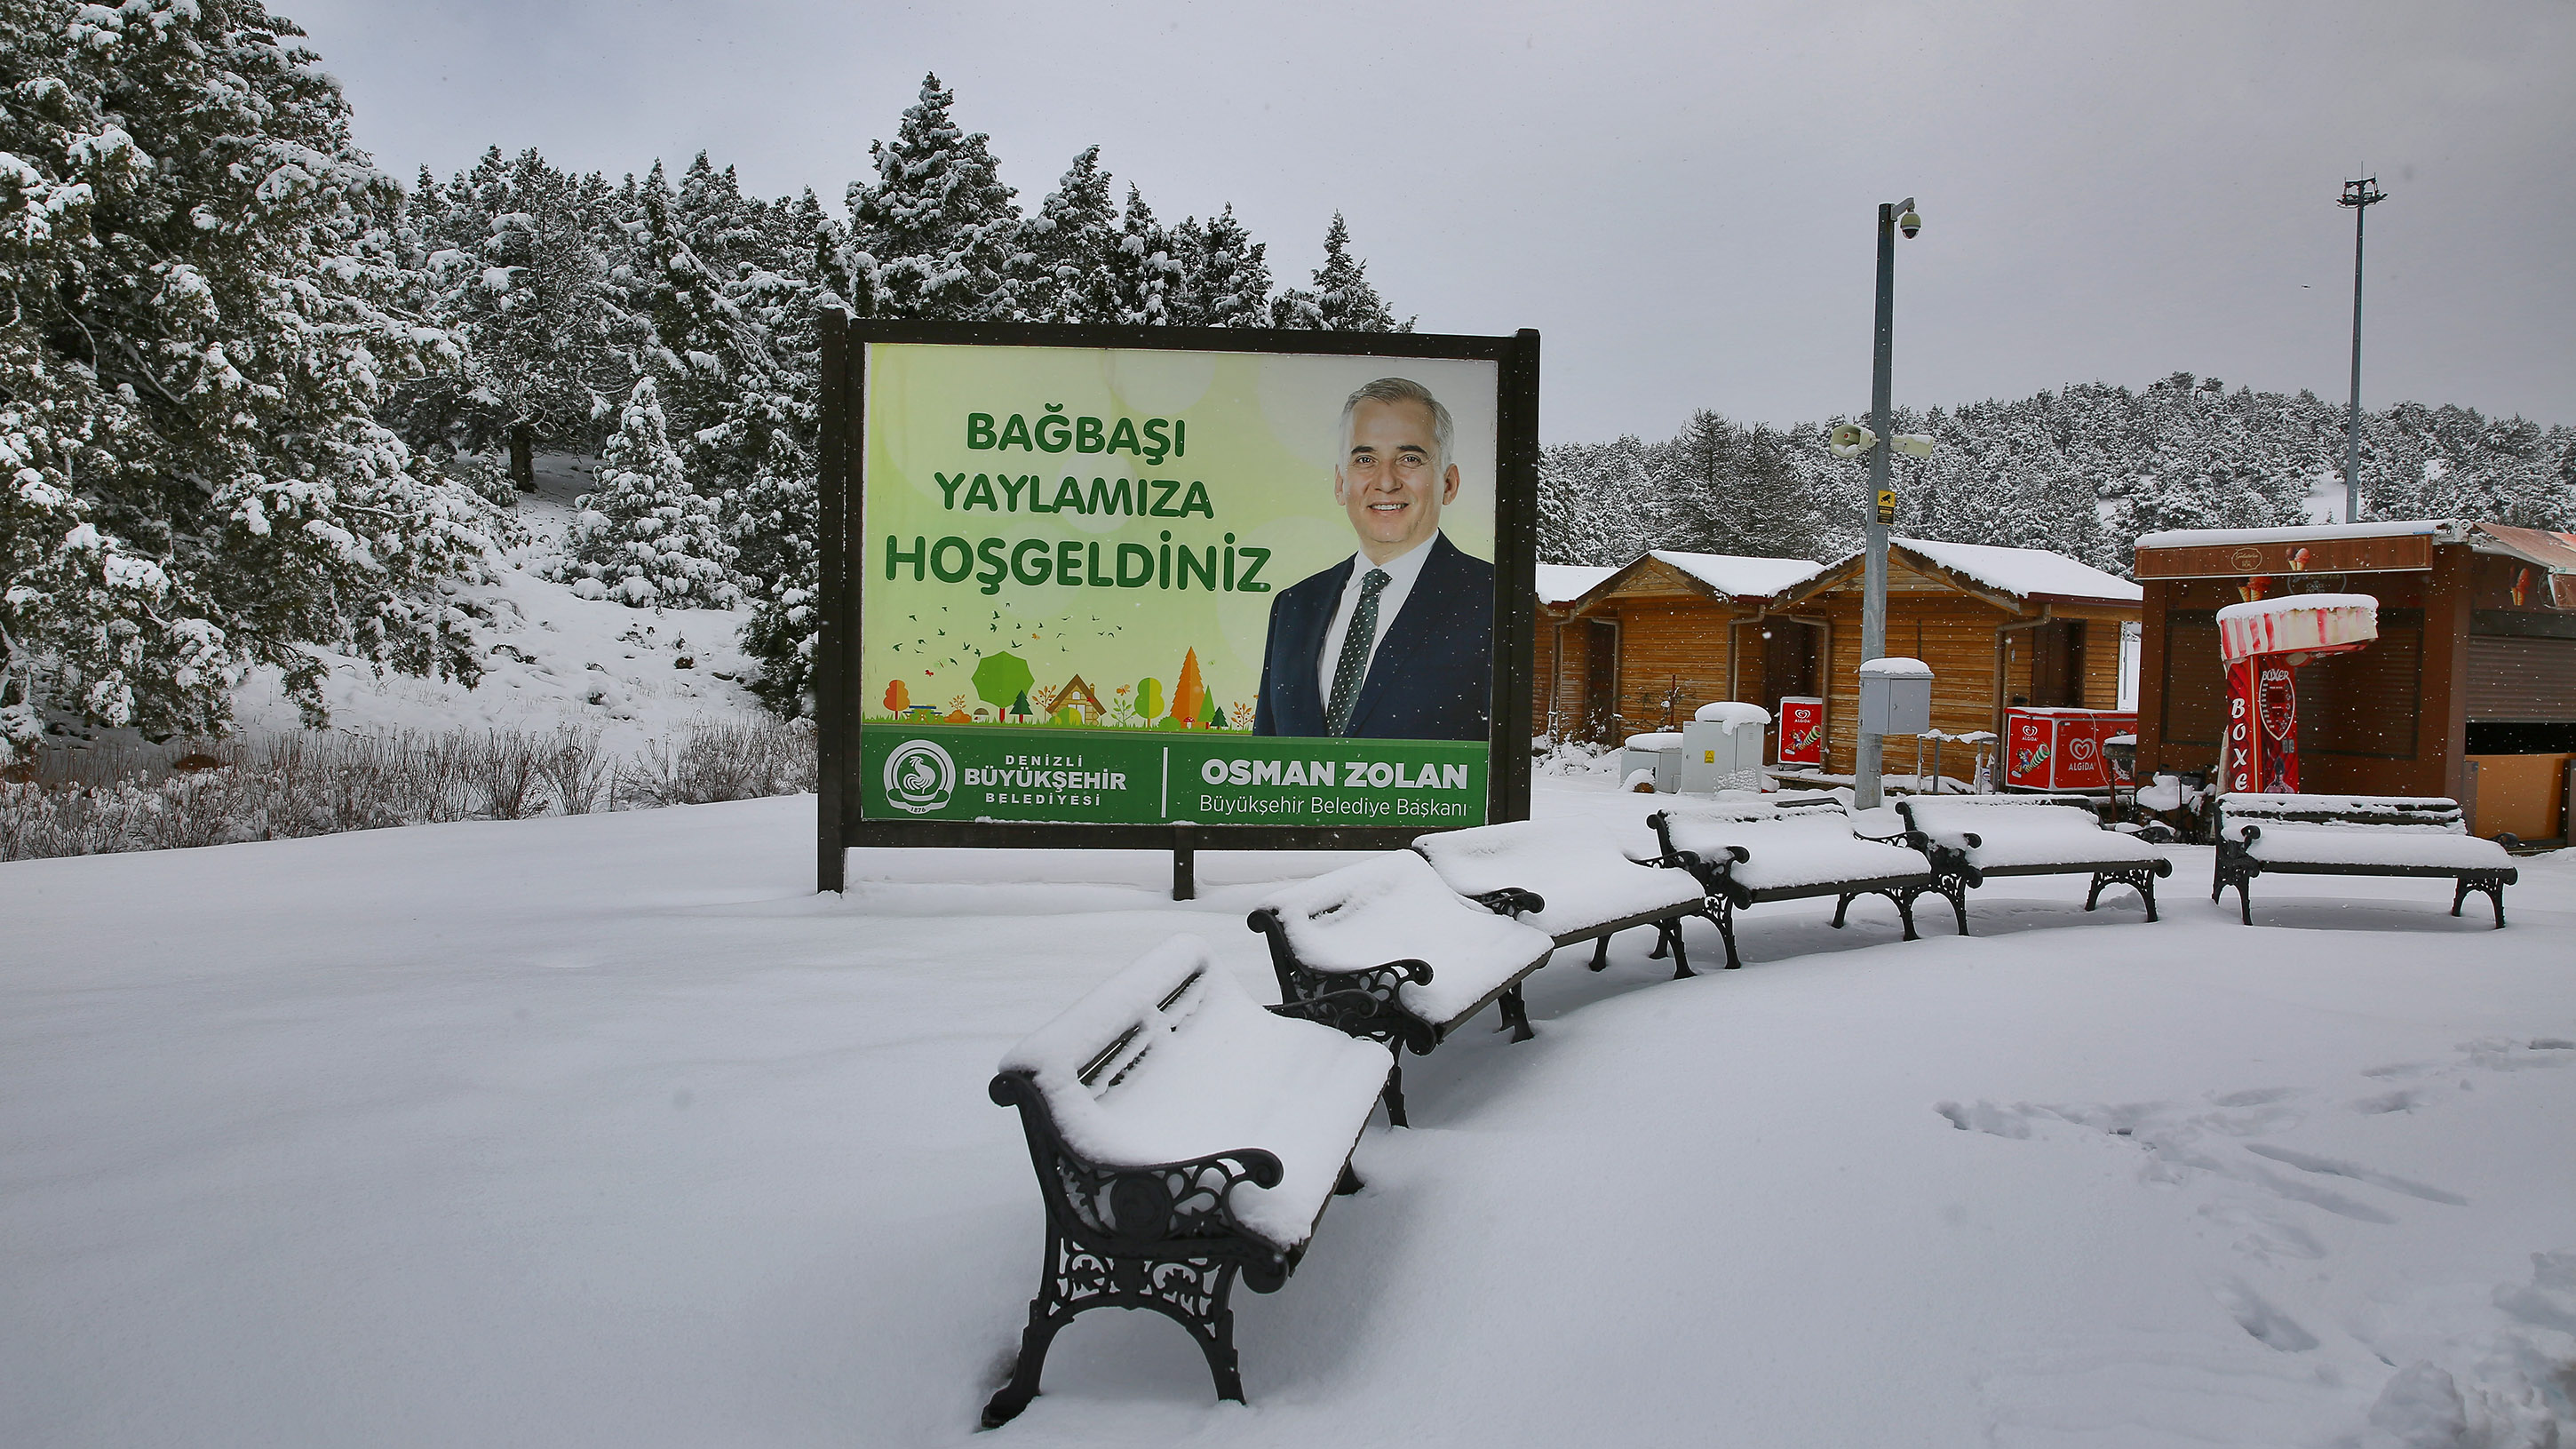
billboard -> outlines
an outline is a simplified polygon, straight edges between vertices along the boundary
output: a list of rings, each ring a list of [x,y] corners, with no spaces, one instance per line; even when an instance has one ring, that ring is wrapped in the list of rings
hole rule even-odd
[[[1531,382],[1521,340],[1139,328],[980,327],[857,323],[849,341],[840,559],[831,733],[839,732],[845,837],[970,843],[906,827],[972,824],[974,843],[1012,844],[992,827],[1259,827],[1260,844],[1355,842],[1352,830],[1382,830],[1389,839],[1509,817],[1510,775],[1525,793],[1527,720],[1511,721],[1509,680],[1525,680],[1526,596],[1527,423],[1510,394]]]

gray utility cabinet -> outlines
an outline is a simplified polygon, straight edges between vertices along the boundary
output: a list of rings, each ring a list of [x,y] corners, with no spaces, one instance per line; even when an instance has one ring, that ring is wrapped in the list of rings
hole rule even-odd
[[[1921,734],[1930,728],[1932,675],[1914,660],[1871,660],[1861,666],[1859,684],[1860,732],[1884,736]],[[1896,666],[1888,669],[1875,668],[1884,665]]]

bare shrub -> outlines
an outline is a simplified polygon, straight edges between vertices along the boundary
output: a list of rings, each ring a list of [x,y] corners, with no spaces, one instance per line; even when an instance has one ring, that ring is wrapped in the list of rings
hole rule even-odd
[[[617,764],[599,750],[603,730],[597,725],[566,725],[559,727],[551,741],[541,751],[539,763],[554,791],[558,809],[568,815],[589,813],[605,791],[612,793]]]
[[[469,767],[489,819],[515,821],[531,813],[533,787],[542,776],[539,747],[524,733],[490,730]]]
[[[599,727],[566,725],[553,731],[297,732],[250,740],[178,740],[164,746],[103,742],[43,748],[0,781],[0,860],[199,846],[478,818],[517,819],[541,812],[548,794],[562,813],[736,800],[813,790],[817,763],[809,726],[765,720],[697,720],[629,765],[602,751]]]
[[[658,806],[711,803],[793,793],[813,789],[816,766],[811,732],[796,723],[764,720],[698,720],[686,725],[677,744],[654,743],[621,782],[629,805]]]

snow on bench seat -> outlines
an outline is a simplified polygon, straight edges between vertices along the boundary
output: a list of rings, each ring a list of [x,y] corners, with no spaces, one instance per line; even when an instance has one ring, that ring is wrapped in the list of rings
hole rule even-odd
[[[2435,870],[2512,868],[2512,857],[2499,842],[2425,826],[2345,826],[2286,823],[2261,823],[2256,837],[2246,842],[2247,853],[2271,867],[2289,864],[2366,864]]]
[[[1263,1009],[1211,957],[1203,940],[1181,935],[1148,953],[1017,1044],[1002,1059],[989,1092],[998,1104],[1018,1107],[1047,1215],[1048,1256],[1012,1375],[983,1411],[986,1428],[1011,1420],[1035,1397],[1050,1341],[1072,1317],[1095,1307],[1145,1308],[1175,1319],[1203,1349],[1220,1398],[1243,1399],[1228,1302],[1235,1276],[1262,1293],[1284,1285],[1336,1190],[1357,1190],[1348,1162],[1393,1061],[1386,1046]]]
[[[2222,795],[2218,803],[2218,841],[2211,896],[2215,903],[2230,884],[2239,889],[2241,922],[2250,924],[2249,881],[2259,874],[2353,874],[2450,878],[2456,885],[2451,914],[2457,916],[2470,890],[2490,896],[2497,928],[2503,927],[2502,888],[2518,882],[2518,871],[2503,843],[2468,834],[2459,803],[2444,797],[2397,797],[2247,793]]]
[[[1268,939],[1285,1010],[1379,1041],[1397,1042],[1425,1055],[1455,1027],[1490,1003],[1499,1003],[1506,1021],[1523,1040],[1530,1034],[1518,987],[1523,978],[1545,964],[1557,944],[1547,933],[1467,901],[1450,889],[1422,856],[1409,851],[1388,852],[1271,893],[1249,916],[1248,925]],[[1384,1094],[1392,1122],[1404,1124],[1399,1071],[1390,1073]]]
[[[2105,885],[2126,883],[2139,892],[2151,922],[2159,918],[2153,894],[2153,879],[2171,873],[2171,864],[2164,854],[2136,836],[2103,828],[2091,805],[2008,795],[1916,797],[1898,801],[1896,808],[1909,825],[1909,842],[1932,858],[1936,868],[1961,873],[1972,887],[1983,885],[1988,877],[2078,873],[2092,877],[2084,909],[2093,910]]]
[[[1867,881],[1923,874],[1929,869],[1924,855],[1908,847],[1856,836],[1848,816],[1822,811],[1728,820],[1688,816],[1677,810],[1665,812],[1672,847],[1711,860],[1724,860],[1735,850],[1743,851],[1728,873],[1731,881],[1750,890],[1772,892],[1846,881]]]
[[[1001,1059],[1000,1073],[1026,1072],[1043,1098],[1066,1147],[1098,1167],[1125,1168],[1176,1162],[1258,1146],[1280,1159],[1281,1177],[1276,1187],[1238,1183],[1231,1192],[1233,1214],[1242,1225],[1284,1253],[1303,1245],[1338,1178],[1391,1063],[1388,1049],[1312,1023],[1273,1015],[1211,961],[1205,941],[1185,934],[1164,943],[1023,1040]]]
[[[1696,878],[1681,868],[1634,862],[1606,826],[1578,818],[1505,823],[1426,835],[1411,845],[1455,894],[1510,908],[1520,921],[1548,933],[1559,947],[1587,940],[1598,941],[1593,970],[1605,965],[1609,937],[1620,930],[1652,922],[1663,927],[1657,954],[1669,945],[1676,957],[1676,977],[1691,975],[1679,942],[1679,918],[1707,912],[1705,894]]]
[[[1864,894],[1882,895],[1898,907],[1905,940],[1917,939],[1911,904],[1922,892],[1940,893],[1951,900],[1965,934],[1964,886],[1938,872],[1922,850],[1856,835],[1850,815],[1837,811],[1757,812],[1734,807],[1680,804],[1648,817],[1667,851],[1666,859],[1697,874],[1714,903],[1731,970],[1740,965],[1733,929],[1733,912],[1762,902],[1825,896],[1838,897],[1833,927],[1843,927],[1851,901]]]

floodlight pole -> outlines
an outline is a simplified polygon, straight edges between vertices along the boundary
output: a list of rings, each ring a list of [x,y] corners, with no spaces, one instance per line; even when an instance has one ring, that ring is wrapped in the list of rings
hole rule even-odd
[[[1884,657],[1889,527],[1880,520],[1878,501],[1888,487],[1891,438],[1893,259],[1897,205],[1880,204],[1877,217],[1876,291],[1871,426],[1877,440],[1869,452],[1869,485],[1865,517],[1865,583],[1862,620],[1861,658],[1864,662]],[[1863,729],[1859,735],[1855,768],[1855,808],[1874,809],[1882,803],[1883,737]]]
[[[2367,207],[2386,199],[2374,176],[2345,182],[2339,205],[2355,210],[2355,272],[2351,361],[2351,390],[2348,417],[2346,463],[2347,522],[2357,522],[2360,504],[2359,475],[2360,452],[2359,419],[2361,368],[2364,221]]]

